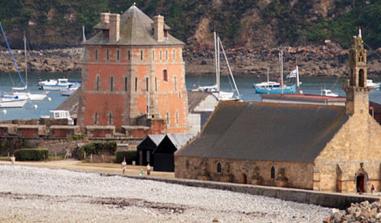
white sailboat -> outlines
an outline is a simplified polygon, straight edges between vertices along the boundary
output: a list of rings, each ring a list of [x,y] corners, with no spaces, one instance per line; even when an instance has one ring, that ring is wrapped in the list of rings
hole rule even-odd
[[[193,89],[193,91],[197,91],[210,92],[219,100],[236,100],[240,98],[240,94],[238,89],[233,75],[225,52],[222,43],[220,39],[216,34],[216,32],[214,32],[214,42],[215,66],[216,80],[216,84],[211,86],[200,86],[198,87],[199,88]],[[222,91],[220,88],[220,78],[221,74],[220,65],[220,59],[221,49],[229,71],[229,74],[232,80],[235,89],[235,93],[234,91]]]
[[[11,93],[11,95],[16,96],[22,99],[28,99],[34,101],[39,101],[43,100],[47,97],[47,93],[41,94],[37,94],[29,92],[26,91],[28,87],[28,64],[27,57],[26,38],[24,33],[24,46],[25,64],[25,86],[23,87],[13,87],[12,90],[15,91]]]
[[[20,98],[17,96],[9,95],[2,95],[2,97],[0,99],[0,107],[3,108],[18,108],[22,107],[26,104],[27,100],[25,99]],[[20,78],[21,78],[17,64],[12,51],[10,47],[9,43],[4,30],[1,23],[0,24],[0,28],[6,44],[8,52],[9,52],[12,58],[13,63],[15,66]]]

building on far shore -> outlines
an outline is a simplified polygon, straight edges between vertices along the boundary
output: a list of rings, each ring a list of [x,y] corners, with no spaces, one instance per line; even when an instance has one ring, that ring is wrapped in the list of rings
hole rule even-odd
[[[152,20],[133,4],[123,15],[112,13],[101,13],[100,22],[95,26],[96,34],[84,43],[85,51],[82,67],[82,84],[78,110],[78,123],[84,129],[88,127],[95,128],[99,126],[115,126],[116,131],[126,129],[133,133],[135,126],[141,130],[143,126],[146,133],[183,133],[188,131],[188,122],[187,93],[185,83],[185,71],[182,53],[184,43],[174,37],[170,33],[170,27],[165,24],[164,17],[160,15],[156,16]]]
[[[175,176],[181,178],[188,178],[229,182],[246,183],[261,185],[271,185],[325,191],[350,192],[368,192],[373,185],[377,191],[381,191],[381,127],[369,113],[369,89],[367,85],[367,55],[360,32],[354,39],[353,47],[350,51],[350,73],[348,81],[345,86],[346,96],[345,106],[302,104],[251,102],[223,102],[219,104],[200,135],[175,154]]]

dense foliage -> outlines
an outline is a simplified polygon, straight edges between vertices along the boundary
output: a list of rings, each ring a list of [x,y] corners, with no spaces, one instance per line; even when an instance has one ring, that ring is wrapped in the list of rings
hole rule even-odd
[[[14,155],[15,155],[17,161],[40,161],[48,159],[48,149],[38,148],[34,149],[22,149],[15,151]]]
[[[135,2],[144,12],[151,16],[159,13],[166,16],[166,21],[173,29],[174,34],[182,40],[192,44],[192,39],[198,24],[202,18],[208,18],[211,22],[208,28],[217,30],[224,38],[228,46],[240,46],[243,38],[256,38],[252,35],[240,35],[248,29],[255,29],[259,30],[269,25],[277,44],[286,44],[297,45],[311,43],[320,43],[326,39],[334,39],[346,47],[359,26],[363,27],[367,44],[374,48],[381,47],[381,26],[379,22],[381,15],[381,0],[357,0],[323,1],[318,0],[304,1],[279,0],[265,1],[240,0],[212,1],[177,0],[54,0],[14,0],[0,2],[0,20],[4,25],[9,34],[14,46],[20,47],[22,43],[22,32],[26,31],[33,48],[74,45],[79,44],[82,38],[81,31],[82,25],[86,26],[87,34],[91,35],[93,26],[99,21],[99,13],[103,11],[123,12]],[[243,21],[247,16],[255,22],[256,26],[243,27]],[[328,11],[323,15],[317,12],[321,4],[329,4]],[[250,17],[252,12],[258,12],[260,18]]]
[[[74,153],[74,156],[79,159],[84,159],[90,155],[92,154],[95,155],[103,155],[101,154],[113,155],[115,152],[117,148],[117,144],[114,142],[92,142],[94,143],[89,143],[82,146],[76,149]]]

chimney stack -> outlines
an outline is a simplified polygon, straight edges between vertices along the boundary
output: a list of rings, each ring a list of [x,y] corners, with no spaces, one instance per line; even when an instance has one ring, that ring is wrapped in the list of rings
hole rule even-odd
[[[114,14],[109,14],[109,40],[112,41],[118,42],[120,38],[120,14],[116,14],[118,13]]]
[[[160,15],[156,16],[155,15],[154,20],[154,38],[159,42],[163,42],[164,40],[164,17]]]
[[[101,20],[102,24],[106,24],[105,25],[109,24],[110,20],[109,21],[110,17],[109,18],[110,14],[111,13],[101,13]]]

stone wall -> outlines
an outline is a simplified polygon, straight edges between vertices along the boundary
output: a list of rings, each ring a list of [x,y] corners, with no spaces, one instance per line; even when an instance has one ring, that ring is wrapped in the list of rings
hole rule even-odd
[[[317,190],[328,191],[356,192],[356,184],[355,177],[361,168],[359,164],[363,163],[363,170],[367,173],[368,177],[366,188],[368,192],[373,184],[376,190],[380,192],[381,188],[380,182],[381,180],[380,174],[381,156],[381,127],[365,110],[363,113],[359,112],[352,115],[342,128],[328,144],[315,161],[316,166],[315,171],[316,178],[321,180],[316,181],[314,186]]]
[[[269,161],[246,161],[222,159],[211,159],[192,157],[185,157],[175,156],[175,177],[182,178],[218,181],[262,185],[276,186],[298,188],[309,189],[313,189],[313,165],[306,163],[275,162]],[[221,166],[221,172],[218,174],[218,162]],[[274,172],[273,179],[271,172],[272,167],[274,167]]]
[[[379,201],[379,196],[363,195],[359,195],[353,194],[353,195],[337,193],[316,191],[299,189],[285,188],[273,187],[269,186],[247,185],[229,183],[182,179],[174,179],[154,177],[130,176],[130,178],[152,180],[169,183],[190,186],[224,190],[255,195],[271,197],[283,200],[309,204],[319,205],[325,207],[344,209],[348,207],[353,203],[358,203],[364,201],[375,202],[373,201]],[[106,175],[112,175],[111,173]]]

